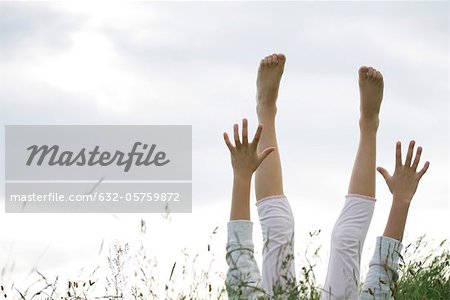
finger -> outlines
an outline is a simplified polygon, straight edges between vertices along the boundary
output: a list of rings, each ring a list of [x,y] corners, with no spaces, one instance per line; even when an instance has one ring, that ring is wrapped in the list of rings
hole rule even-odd
[[[414,171],[416,171],[419,163],[420,161],[420,159],[422,151],[422,147],[418,147],[416,153],[416,154],[412,167]]]
[[[422,176],[426,173],[430,165],[430,163],[428,160],[424,165],[422,169],[419,171],[418,176],[419,180],[420,180]]]
[[[411,140],[409,144],[409,145],[405,162],[405,166],[407,167],[411,167],[411,163],[414,150],[415,142],[414,140]]]
[[[380,167],[378,167],[377,170],[383,177],[385,180],[386,181],[390,180],[391,176],[388,171],[384,168]]]
[[[242,144],[244,145],[248,145],[248,123],[247,119],[244,118],[242,121]]]
[[[228,134],[225,132],[223,135],[225,142],[227,146],[231,153],[232,152],[234,151],[234,148],[230,141]]]
[[[235,146],[238,147],[241,145],[239,137],[238,124],[234,124],[233,128],[234,130],[234,134]]]
[[[401,143],[399,140],[396,144],[396,168],[398,168],[402,167],[402,158]]]
[[[260,158],[260,163],[271,153],[277,148],[274,147],[268,147],[262,151],[259,156]]]
[[[258,144],[262,133],[263,127],[264,126],[260,123],[258,126],[258,127],[256,131],[252,142],[252,146],[256,149],[256,148]]]

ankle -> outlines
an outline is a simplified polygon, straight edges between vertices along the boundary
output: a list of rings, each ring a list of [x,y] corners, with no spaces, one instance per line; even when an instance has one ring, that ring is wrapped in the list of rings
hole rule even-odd
[[[369,119],[361,117],[359,121],[359,124],[360,130],[366,132],[366,131],[371,132],[377,132],[379,125],[380,122],[378,117]]]
[[[263,119],[274,119],[277,113],[277,109],[276,105],[270,105],[257,103],[256,109],[257,115],[260,120]]]

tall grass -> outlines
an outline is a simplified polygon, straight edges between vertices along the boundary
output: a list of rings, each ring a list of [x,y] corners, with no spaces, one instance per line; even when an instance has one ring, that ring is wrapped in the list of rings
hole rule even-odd
[[[112,245],[103,265],[95,267],[90,273],[73,280],[62,281],[57,277],[49,279],[38,270],[33,270],[34,282],[25,287],[19,282],[4,282],[4,273],[0,279],[0,299],[19,299],[23,300],[40,299],[84,300],[91,299],[106,299],[110,300],[125,299],[145,300],[154,299],[240,299],[238,295],[227,295],[224,280],[226,270],[214,270],[213,263],[215,259],[209,244],[207,254],[193,256],[182,250],[184,260],[176,260],[170,267],[170,278],[164,281],[159,275],[160,269],[157,259],[143,243],[131,251],[129,245],[118,242]],[[400,278],[393,286],[392,292],[394,299],[403,300],[445,300],[450,299],[450,261],[449,242],[445,240],[437,244],[427,241],[423,235],[413,243],[406,245],[401,257],[399,272]],[[309,299],[314,300],[320,298],[321,288],[315,277],[315,268],[320,258],[320,246],[308,247],[301,257],[295,258],[303,262],[295,282],[290,282],[283,288],[275,288],[273,298],[294,299]],[[309,233],[312,240],[316,238],[320,231]],[[142,219],[140,231],[145,234],[145,223]],[[215,237],[218,227],[212,231],[211,238]],[[99,269],[107,270],[106,277],[104,273],[100,274]]]
[[[429,241],[425,241],[425,236],[421,236],[415,243],[408,244],[401,258],[400,267],[400,277],[393,290],[395,299],[403,300],[450,299],[450,254],[448,246],[448,241],[444,240],[436,246],[429,246]]]

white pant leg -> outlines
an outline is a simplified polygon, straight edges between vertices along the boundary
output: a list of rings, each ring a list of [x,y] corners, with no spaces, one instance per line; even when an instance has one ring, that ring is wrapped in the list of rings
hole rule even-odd
[[[347,195],[344,206],[334,226],[331,239],[331,243],[330,256],[327,275],[321,299],[358,299],[358,288],[360,277],[360,259],[364,243],[374,210],[375,199],[371,197],[359,195]]]
[[[294,242],[294,218],[287,198],[283,195],[279,195],[261,199],[256,203],[262,230],[264,244],[263,249],[262,280],[263,287],[266,289],[270,296],[274,294],[274,287],[279,286],[285,291],[289,283],[295,284]]]

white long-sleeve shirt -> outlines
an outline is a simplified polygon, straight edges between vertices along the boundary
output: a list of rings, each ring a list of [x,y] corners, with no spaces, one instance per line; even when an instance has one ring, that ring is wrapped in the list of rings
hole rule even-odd
[[[262,275],[254,258],[254,249],[252,237],[253,223],[247,220],[237,220],[228,222],[228,238],[226,259],[229,267],[226,280],[227,289],[230,299],[268,299],[274,295],[279,287],[284,290],[295,285],[294,250],[294,218],[286,196],[277,196],[263,199],[257,202],[258,213],[262,228],[264,244]],[[347,195],[344,207],[336,222],[332,235],[330,259],[327,276],[321,299],[391,299],[391,285],[398,277],[397,272],[399,256],[402,246],[399,241],[386,237],[378,237],[374,253],[362,291],[358,293],[360,262],[361,253],[374,208],[375,199],[359,195]]]

